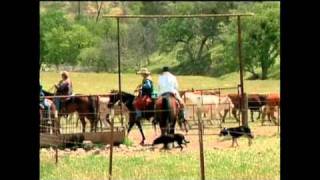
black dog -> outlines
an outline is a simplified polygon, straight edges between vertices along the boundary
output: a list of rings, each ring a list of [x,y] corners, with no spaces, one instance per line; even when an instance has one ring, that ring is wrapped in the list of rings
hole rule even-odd
[[[185,144],[190,142],[186,140],[184,135],[180,134],[175,134],[173,135],[164,135],[159,137],[154,140],[152,146],[159,144],[164,144],[164,146],[167,150],[168,147],[168,144],[171,143],[177,142],[177,143],[181,149],[181,150],[183,149],[182,144],[187,145]]]
[[[220,136],[224,136],[231,135],[232,137],[232,148],[234,145],[234,143],[235,141],[238,147],[237,138],[238,138],[242,136],[246,136],[248,138],[249,142],[249,147],[252,143],[252,140],[254,137],[251,132],[250,128],[245,126],[238,126],[240,127],[230,128],[223,128],[220,132]]]
[[[64,144],[64,148],[70,148],[72,150],[76,150],[78,148],[83,147],[84,135],[80,134],[76,135],[73,135],[67,139],[66,138],[66,142]]]

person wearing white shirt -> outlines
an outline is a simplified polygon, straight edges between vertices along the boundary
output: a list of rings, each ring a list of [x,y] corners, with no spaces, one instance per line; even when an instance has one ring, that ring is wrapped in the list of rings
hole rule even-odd
[[[169,72],[169,68],[167,67],[163,67],[162,73],[159,77],[158,84],[159,91],[158,91],[160,96],[165,93],[169,92],[173,94],[178,101],[180,105],[180,111],[181,109],[180,116],[181,114],[183,119],[184,117],[184,112],[183,114],[184,104],[182,99],[180,96],[178,89],[178,83],[176,78],[173,74]]]

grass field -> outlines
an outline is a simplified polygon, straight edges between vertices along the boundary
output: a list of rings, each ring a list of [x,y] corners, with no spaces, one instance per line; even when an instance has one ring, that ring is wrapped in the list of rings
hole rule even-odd
[[[247,138],[239,139],[240,148],[229,148],[231,141],[218,142],[218,136],[205,136],[205,167],[206,179],[227,180],[271,180],[280,179],[280,138],[277,133],[277,127],[261,127],[260,121],[250,125],[255,133],[254,144],[250,147],[247,146]],[[197,136],[187,136],[194,144],[189,146],[182,151],[178,150],[170,150],[169,152],[149,151],[136,152],[132,153],[115,152],[113,160],[113,175],[115,180],[126,179],[200,179],[199,170],[199,152],[197,144],[198,142]],[[53,154],[45,153],[40,153],[40,175],[42,180],[99,180],[108,179],[108,152],[104,154],[96,155],[66,155],[59,157],[59,161],[58,165],[54,165],[54,158]],[[117,74],[100,73],[71,73],[75,93],[90,94],[97,94],[106,93],[113,89],[117,89],[118,85]],[[230,87],[236,86],[239,82],[239,76],[236,72],[219,78],[214,78],[199,76],[178,76],[181,90],[194,88],[195,89],[207,88]],[[245,80],[244,84],[245,91],[249,93],[268,93],[280,91],[280,80],[259,80],[251,81]],[[134,74],[122,74],[122,89],[132,93],[135,88],[141,81],[141,77]],[[52,85],[60,80],[60,74],[52,72],[41,72],[41,82],[46,90],[50,89]],[[142,139],[138,131],[135,127],[130,134],[129,138],[136,144]],[[153,139],[151,127],[144,127],[147,141]],[[153,79],[157,82],[157,75],[153,75]]]
[[[280,179],[280,147],[278,134],[271,136],[259,136],[254,139],[254,144],[250,147],[247,146],[247,139],[239,139],[240,148],[233,148],[225,147],[219,149],[205,146],[205,169],[206,179],[229,180],[271,180]],[[188,150],[184,151],[176,150],[172,150],[168,152],[146,151],[131,153],[120,152],[115,152],[113,160],[113,173],[114,179],[148,179],[152,180],[169,179],[200,179],[199,154],[199,150]],[[68,155],[60,157],[58,165],[54,165],[54,156],[44,153],[40,155],[41,161],[40,174],[42,180],[51,180],[56,179],[73,180],[77,179],[85,180],[89,179],[94,180],[99,180],[108,179],[108,166],[109,160],[108,151],[104,154],[100,155],[84,155],[80,156],[72,155]],[[229,146],[231,141],[225,142]],[[215,141],[211,136],[210,141]]]
[[[113,89],[118,89],[118,74],[102,73],[77,73],[75,72],[70,74],[73,83],[74,93],[91,94],[97,94],[106,93]],[[180,90],[190,89],[192,88],[196,89],[215,88],[232,87],[236,87],[239,83],[239,73],[233,73],[219,78],[215,78],[202,76],[177,76],[178,81],[180,86]],[[251,93],[261,93],[280,92],[280,80],[244,80],[244,88],[246,92]],[[133,93],[133,92],[136,87],[142,80],[140,76],[135,74],[122,74],[122,90]],[[56,72],[41,72],[40,77],[40,81],[43,85],[44,89],[53,91],[52,86],[60,80],[60,74]],[[151,75],[156,85],[158,80],[158,75]],[[237,90],[235,89],[230,92],[237,92]]]

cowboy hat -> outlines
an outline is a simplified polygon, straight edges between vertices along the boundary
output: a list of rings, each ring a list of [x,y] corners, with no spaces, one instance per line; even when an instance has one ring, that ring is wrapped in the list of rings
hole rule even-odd
[[[142,68],[136,73],[139,74],[151,74],[151,72],[146,68]]]
[[[69,73],[66,71],[62,71],[60,74],[65,76],[68,77],[69,77]]]

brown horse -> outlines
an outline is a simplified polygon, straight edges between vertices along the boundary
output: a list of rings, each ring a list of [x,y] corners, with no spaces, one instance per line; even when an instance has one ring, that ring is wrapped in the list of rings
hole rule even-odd
[[[59,116],[58,121],[60,126],[60,119],[63,115],[72,113],[77,112],[80,120],[82,124],[82,132],[85,132],[86,124],[85,118],[86,118],[90,121],[91,127],[90,125],[91,132],[96,131],[97,127],[98,118],[97,114],[98,106],[98,97],[96,96],[74,96],[62,101],[61,106],[61,111],[59,112]]]
[[[54,134],[58,132],[58,128],[57,124],[58,116],[57,110],[55,104],[49,99],[45,99],[49,105],[49,108],[47,109],[45,109],[40,106],[39,112],[40,116],[40,133],[50,133],[51,128]]]
[[[82,125],[82,132],[85,132],[86,123],[85,118],[86,118],[90,121],[91,127],[91,132],[96,131],[98,119],[97,112],[99,104],[98,101],[98,97],[96,96],[72,96],[68,97],[60,97],[62,98],[57,97],[52,99],[55,100],[55,104],[59,105],[57,125],[58,129],[58,133],[60,133],[60,120],[62,116],[66,117],[70,114],[76,112],[78,113],[80,121],[81,121]],[[58,92],[52,93],[43,90],[44,94],[47,96],[62,95],[66,95],[66,92],[56,91]],[[75,95],[79,95],[81,94],[77,94]]]
[[[156,100],[155,105],[155,120],[157,124],[158,122],[161,130],[161,135],[173,135],[175,131],[175,125],[178,119],[179,111],[179,106],[177,101],[173,94],[169,93],[165,93]]]

